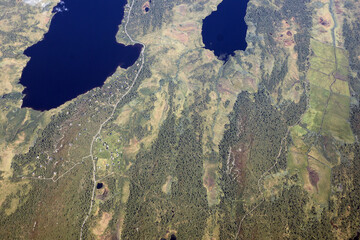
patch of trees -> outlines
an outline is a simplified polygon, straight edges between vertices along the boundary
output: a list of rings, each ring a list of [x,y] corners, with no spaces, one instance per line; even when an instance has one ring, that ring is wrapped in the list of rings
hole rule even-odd
[[[169,83],[170,102],[168,115],[161,127],[157,138],[149,149],[141,149],[130,171],[130,192],[122,236],[123,239],[139,239],[152,238],[159,239],[163,237],[170,228],[177,230],[177,238],[182,239],[201,239],[205,229],[208,212],[206,190],[202,182],[203,161],[204,157],[202,151],[202,120],[196,109],[199,107],[185,109],[180,118],[176,117],[173,112],[174,83]],[[163,185],[169,180],[167,176],[171,176],[170,183],[170,192],[166,194],[162,190]],[[196,100],[194,104],[202,102]]]
[[[281,18],[281,13],[268,7],[261,6],[257,6],[250,4],[249,3],[246,17],[246,21],[248,21],[254,24],[256,28],[256,34],[272,34],[274,33],[276,28],[281,24],[282,16]]]
[[[310,8],[308,8],[307,4],[309,4],[311,0],[284,0],[282,4],[282,8],[281,10],[285,18],[289,19],[294,18],[297,23],[299,24],[300,28],[300,30],[310,29],[312,26],[312,19],[311,15],[312,15]]]
[[[252,22],[256,28],[256,34],[264,34],[265,42],[264,51],[271,51],[275,54],[277,50],[273,47],[277,45],[274,40],[273,35],[280,26],[283,19],[290,22],[293,18],[298,25],[297,33],[294,36],[295,44],[295,50],[298,54],[298,58],[297,63],[300,71],[305,71],[308,66],[308,58],[310,51],[310,31],[312,27],[312,13],[310,9],[307,5],[310,1],[296,0],[287,0],[281,3],[282,6],[280,10],[275,10],[269,7],[248,5],[247,21]]]
[[[168,22],[170,17],[172,17],[172,13],[171,9],[181,1],[166,1],[152,0],[150,4],[149,13],[144,14],[142,5],[144,4],[144,1],[136,1],[132,10],[132,16],[130,24],[132,27],[128,29],[131,31],[133,30],[135,35],[137,34],[136,32],[141,28],[144,34],[161,28],[164,23]],[[128,2],[131,4],[131,1]]]
[[[352,145],[347,144],[340,148],[341,155],[341,164],[332,169],[331,180],[334,191],[332,193],[332,198],[329,210],[332,215],[331,221],[335,224],[337,229],[346,236],[350,234],[349,238],[355,237],[359,231],[360,221],[360,145],[356,143]]]
[[[230,124],[226,127],[226,131],[223,139],[220,145],[220,151],[222,158],[226,160],[228,155],[228,149],[225,147],[229,147],[247,139],[248,136],[252,136],[254,142],[258,142],[252,148],[251,158],[258,162],[259,169],[254,171],[262,172],[267,166],[271,166],[271,162],[275,161],[274,157],[278,154],[281,140],[285,135],[287,129],[280,112],[272,106],[270,96],[263,90],[251,95],[246,92],[240,93],[236,102],[234,105],[234,111],[229,115]],[[242,129],[239,133],[239,120],[243,121],[245,117],[245,121],[241,123]]]
[[[221,188],[223,192],[223,196],[221,199],[220,207],[224,213],[224,217],[221,224],[221,234],[225,240],[232,234],[236,234],[237,228],[231,223],[238,223],[245,213],[242,199],[249,194],[255,196],[259,196],[257,181],[263,173],[269,169],[277,160],[279,165],[271,171],[278,171],[279,168],[286,168],[286,154],[277,159],[280,148],[281,141],[285,135],[287,130],[286,122],[282,118],[281,112],[274,108],[271,104],[270,98],[264,90],[254,94],[250,94],[246,91],[239,94],[233,110],[229,116],[230,124],[226,125],[226,130],[223,138],[219,146],[222,164],[221,175]],[[235,147],[239,144],[245,144],[251,139],[251,144],[248,156],[246,160],[246,169],[238,169],[245,172],[245,187],[241,189],[233,174],[227,171],[228,159],[230,147]]]
[[[354,107],[353,105],[351,109],[350,122],[352,130],[355,135],[360,136],[360,107],[355,105]]]
[[[277,195],[270,199],[267,199],[246,218],[242,224],[239,233],[239,239],[262,239],[266,236],[271,236],[272,239],[284,239],[284,236],[289,239],[334,239],[329,213],[325,210],[318,214],[313,206],[310,211],[306,211],[309,200],[308,194],[301,186],[295,185],[288,185],[286,181],[284,186]],[[241,218],[239,217],[236,224],[233,219],[229,218],[230,214],[224,213],[225,217],[224,222],[221,226],[220,235],[220,239],[233,239],[238,231],[238,224]],[[229,208],[228,211],[234,211],[234,208]]]
[[[359,102],[360,98],[360,60],[357,55],[360,55],[360,36],[359,38],[360,30],[360,24],[356,22],[349,22],[346,18],[343,25],[343,33],[345,40],[344,45],[349,54],[349,60],[351,69],[356,72],[356,75],[354,76],[349,75],[349,83],[352,90],[352,94]],[[360,136],[360,107],[357,105],[351,105],[351,112],[350,121],[353,132],[355,135]]]
[[[353,70],[359,72],[360,70],[360,60],[358,57],[360,54],[360,23],[356,22],[349,22],[349,20],[345,19],[343,26],[343,35],[345,39],[344,44],[345,47],[349,54],[350,66]]]
[[[299,120],[303,113],[304,114],[305,113],[307,106],[307,97],[305,92],[303,92],[298,103],[296,103],[292,101],[286,102],[282,108],[285,109],[282,111],[284,111],[283,115],[288,126],[292,126],[296,124]]]
[[[303,32],[305,33],[298,33],[294,35],[294,39],[296,44],[294,48],[295,50],[298,54],[297,64],[299,68],[300,71],[306,71],[309,65],[308,61],[308,57],[310,52],[310,33],[307,31]]]
[[[14,92],[10,93],[2,95],[1,99],[4,99],[8,101],[17,101],[21,99],[22,99],[23,96],[22,95],[20,92]]]
[[[254,24],[256,28],[255,32],[256,35],[263,34],[265,41],[265,46],[261,46],[265,52],[270,52],[274,53],[276,50],[276,44],[274,40],[273,35],[275,34],[276,30],[281,24],[282,17],[280,12],[271,8],[262,6],[255,6],[249,3],[247,10],[246,18],[246,22],[250,22]],[[256,41],[255,38],[248,38],[254,41]]]
[[[43,151],[50,150],[53,148],[53,143],[54,137],[58,132],[58,126],[64,121],[69,118],[70,114],[66,114],[66,111],[64,111],[57,115],[52,116],[52,120],[45,128],[40,134],[35,144],[31,147],[27,153],[15,155],[12,161],[11,165],[13,172],[12,181],[20,181],[19,177],[23,172],[23,168],[27,166],[37,158],[37,156],[43,155]]]
[[[150,5],[149,11],[146,13],[143,12],[143,5],[145,1],[136,1],[132,10],[132,17],[130,23],[128,23],[132,26],[128,28],[128,32],[132,31],[131,36],[139,34],[141,28],[143,34],[144,34],[160,29],[164,25],[170,22],[173,15],[173,8],[182,4],[190,3],[195,7],[187,9],[190,11],[202,11],[204,7],[204,1],[188,0],[174,0],[170,1],[156,0],[151,0]],[[131,3],[131,1],[128,2]]]
[[[131,121],[128,121],[126,125],[120,129],[118,127],[115,123],[107,125],[104,130],[114,131],[114,129],[120,132],[121,137],[124,141],[128,143],[132,138],[136,137],[136,140],[139,141],[152,133],[151,125],[147,124],[151,117],[151,114],[154,109],[154,102],[157,100],[155,95],[151,93],[151,95],[148,99],[144,99],[144,103],[141,107],[141,109],[137,109],[131,116]]]
[[[132,100],[138,96],[138,89],[144,79],[147,78],[151,77],[152,74],[150,69],[150,65],[153,60],[154,62],[154,60],[151,56],[151,58],[145,60],[142,71],[140,72],[136,81],[130,91],[127,95],[123,97],[122,101],[117,105],[117,108],[114,114],[114,116],[119,115],[121,110],[123,106],[127,104]],[[122,76],[122,78],[127,79],[127,85],[132,85],[134,79],[138,71],[138,68],[135,63],[126,73],[126,77]],[[109,82],[110,88],[114,88],[116,89],[121,88],[117,85],[120,83],[120,84],[124,82],[122,79],[115,79],[117,80]],[[125,93],[125,91],[121,93],[120,92],[120,96]],[[151,96],[153,102],[155,96]],[[109,86],[104,86],[103,91],[105,89]]]
[[[260,89],[264,88],[268,90],[269,92],[273,92],[278,85],[283,82],[287,73],[288,73],[288,57],[286,57],[282,62],[278,61],[275,61],[275,63],[271,73],[270,76],[268,74],[262,77],[262,80],[259,86]]]
[[[308,200],[307,192],[302,187],[295,185],[288,187],[284,187],[274,199],[264,201],[260,207],[253,212],[254,216],[246,218],[242,225],[240,232],[241,239],[261,239],[265,236],[270,236],[274,239],[283,239],[285,234],[290,239],[313,239],[307,237],[310,235],[307,228],[307,219],[305,209]]]
[[[308,5],[311,2],[308,0],[284,0],[282,7],[282,12],[285,18],[289,21],[294,18],[296,23],[299,25],[298,32],[294,35],[294,39],[296,44],[294,48],[298,55],[297,63],[300,71],[305,71],[308,67],[308,58],[310,51],[310,37],[311,37],[310,33],[312,26],[312,12]]]
[[[79,231],[83,220],[89,208],[91,196],[91,176],[90,174],[92,166],[90,162],[75,170],[71,174],[55,183],[51,181],[34,180],[30,182],[31,188],[29,192],[23,190],[26,194],[21,195],[17,193],[8,197],[8,202],[15,198],[18,199],[16,211],[9,215],[5,215],[5,210],[9,208],[10,204],[2,205],[0,211],[0,233],[1,239],[29,239],[34,232],[32,230],[34,226],[34,222],[37,221],[35,231],[39,239],[75,239],[79,237]]]

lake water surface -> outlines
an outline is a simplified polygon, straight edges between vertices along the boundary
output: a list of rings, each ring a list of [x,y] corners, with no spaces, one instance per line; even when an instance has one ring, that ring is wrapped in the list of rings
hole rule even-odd
[[[117,43],[115,37],[124,15],[124,7],[127,2],[126,0],[66,0],[61,2],[53,9],[56,13],[52,19],[49,30],[41,41],[25,50],[24,54],[31,58],[22,73],[20,83],[25,86],[23,103],[22,107],[30,107],[37,110],[46,110],[57,107],[64,103],[93,88],[102,86],[108,76],[112,75],[118,66],[126,68],[134,64],[140,54],[142,46],[138,44],[127,46]]]
[[[247,26],[244,19],[246,13],[247,5],[249,0],[223,0],[218,6],[216,11],[213,12],[203,20],[202,35],[205,48],[214,51],[214,54],[220,59],[226,61],[230,55],[234,55],[234,51],[239,50],[245,50],[247,46],[246,39]]]

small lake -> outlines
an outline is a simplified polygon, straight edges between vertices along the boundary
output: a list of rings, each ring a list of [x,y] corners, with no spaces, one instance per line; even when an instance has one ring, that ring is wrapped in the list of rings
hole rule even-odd
[[[99,189],[101,189],[103,187],[103,183],[97,183],[97,184],[96,188]]]
[[[249,0],[223,0],[218,6],[216,11],[213,12],[203,20],[202,32],[203,42],[206,49],[212,50],[217,57],[222,60],[227,61],[230,55],[234,55],[234,51],[239,50],[245,50],[247,46],[246,39],[247,26],[244,19],[246,13],[247,5]]]
[[[53,10],[55,14],[51,21],[49,30],[41,41],[25,50],[24,54],[31,58],[24,69],[20,80],[21,84],[25,86],[23,103],[22,107],[29,107],[38,110],[48,110],[56,107],[96,87],[102,86],[106,79],[114,73],[118,66],[127,68],[135,63],[139,56],[142,48],[140,44],[126,46],[117,42],[115,37],[124,15],[124,7],[127,2],[126,0],[63,0]]]

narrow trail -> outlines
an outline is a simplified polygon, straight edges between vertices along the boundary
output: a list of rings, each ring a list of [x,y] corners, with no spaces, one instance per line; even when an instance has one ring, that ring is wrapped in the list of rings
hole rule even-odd
[[[71,172],[75,167],[83,163],[85,159],[90,157],[90,155],[89,155],[82,158],[82,161],[75,163],[74,162],[72,167],[71,167],[62,174],[57,177],[55,176],[58,176],[54,174],[53,177],[43,177],[39,176],[37,177],[33,177],[19,176],[20,178],[25,179],[42,180],[48,181],[49,180],[53,181],[54,183],[61,179],[62,178],[67,174]]]
[[[144,65],[144,59],[145,59],[144,55],[145,47],[147,47],[143,43],[136,41],[128,34],[127,29],[130,19],[131,11],[134,5],[135,1],[136,0],[132,0],[132,2],[129,8],[127,15],[126,24],[125,22],[124,29],[125,33],[130,40],[133,44],[138,44],[142,45],[142,50],[140,54],[141,56],[141,64],[137,72],[131,85],[128,90],[124,93],[120,99],[114,104],[113,109],[110,115],[105,121],[101,123],[97,132],[93,137],[90,147],[90,153],[89,155],[92,161],[93,168],[92,173],[93,186],[92,191],[92,195],[88,212],[86,216],[85,217],[80,230],[80,234],[79,239],[81,240],[82,238],[83,233],[83,229],[92,211],[93,206],[94,202],[96,187],[97,180],[96,179],[96,162],[93,156],[93,147],[96,140],[99,136],[103,127],[107,122],[111,120],[116,110],[118,105],[124,98],[126,96],[129,94],[135,84],[136,81],[141,72]]]
[[[248,216],[262,204],[265,200],[265,198],[261,187],[261,183],[262,181],[265,177],[278,163],[278,161],[283,149],[283,147],[286,147],[286,143],[284,144],[290,132],[290,130],[293,126],[290,126],[286,134],[282,140],[281,143],[278,155],[277,155],[275,163],[269,169],[264,172],[260,178],[259,178],[257,183],[260,194],[262,197],[261,201],[250,210],[246,213],[240,221],[238,229],[235,238],[235,240],[237,240],[239,236],[242,225],[247,216]],[[336,69],[335,67],[335,72],[332,73],[333,76],[338,69],[338,67],[336,51],[336,36],[335,31],[338,25],[337,20],[336,22],[336,17],[333,10],[334,0],[329,0],[329,10],[331,14],[334,24],[333,28],[331,30],[332,40],[334,51],[334,58]],[[323,124],[327,110],[332,94],[333,94],[332,87],[335,83],[336,82],[336,78],[334,76],[334,81],[330,84],[329,89],[330,93],[326,103],[325,106],[320,127],[318,134],[320,134],[322,130]],[[302,121],[302,116],[300,119],[294,126],[298,124]],[[315,142],[313,142],[308,151],[310,151]]]

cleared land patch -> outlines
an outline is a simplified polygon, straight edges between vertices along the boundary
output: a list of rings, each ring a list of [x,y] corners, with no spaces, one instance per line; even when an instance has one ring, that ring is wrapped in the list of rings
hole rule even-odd
[[[330,196],[330,183],[331,170],[338,162],[337,156],[325,156],[321,150],[321,143],[317,148],[317,142],[310,136],[321,134],[330,139],[334,138],[339,141],[347,143],[352,143],[354,139],[349,123],[350,111],[350,94],[347,76],[348,76],[348,67],[347,52],[339,48],[334,49],[333,46],[319,42],[315,40],[311,40],[312,55],[310,59],[310,68],[307,74],[307,79],[310,87],[308,108],[302,119],[302,125],[293,127],[291,131],[291,136],[293,143],[289,148],[288,161],[288,169],[291,174],[299,173],[302,186],[311,196],[314,201],[322,206],[326,205]]]
[[[312,40],[311,45],[315,58],[310,60],[312,64],[307,77],[310,84],[310,91],[309,108],[304,118],[304,122],[308,124],[308,129],[312,131],[318,131],[320,130],[326,134],[330,134],[337,139],[346,142],[353,142],[354,138],[352,134],[349,122],[350,96],[349,88],[347,80],[348,66],[347,54],[344,50],[336,48],[334,52],[334,47]]]

